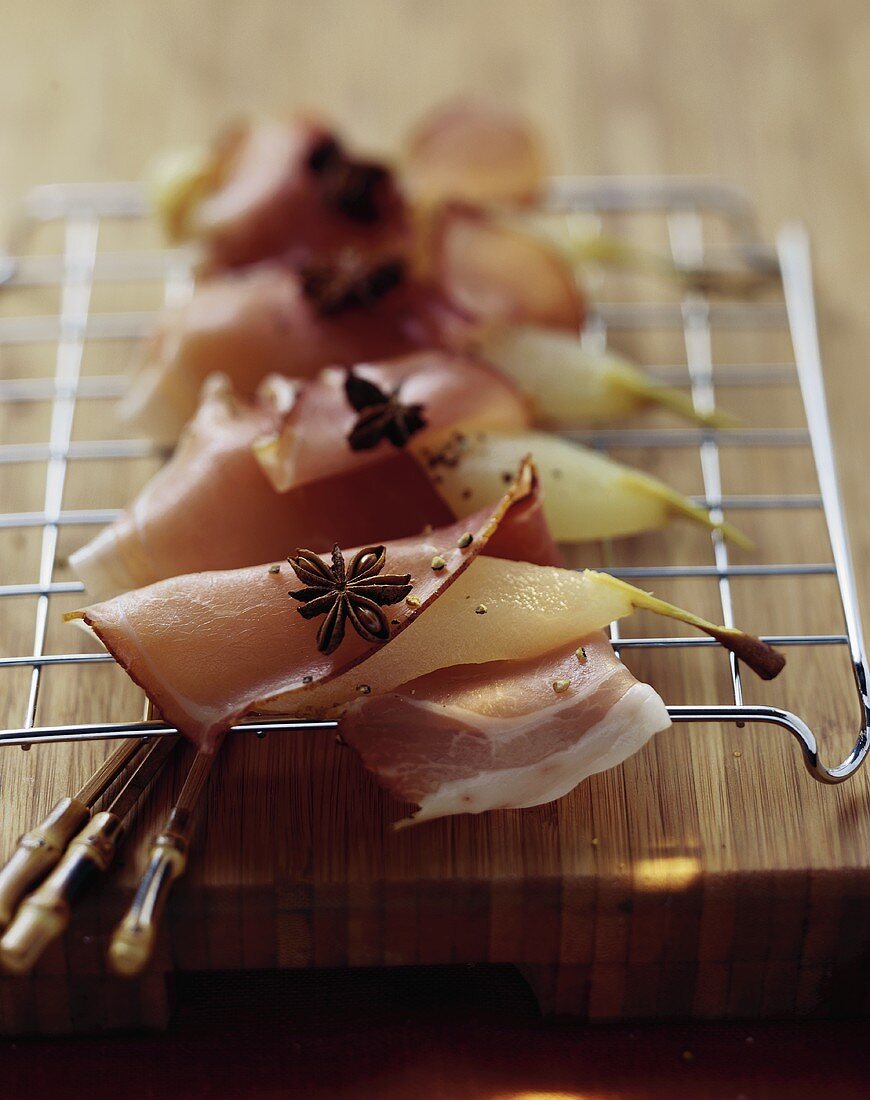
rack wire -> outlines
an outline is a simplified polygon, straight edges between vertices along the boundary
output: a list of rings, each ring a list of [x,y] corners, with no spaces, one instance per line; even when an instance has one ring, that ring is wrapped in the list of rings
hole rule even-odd
[[[823,512],[832,553],[830,562],[735,564],[719,532],[712,533],[712,564],[667,563],[653,566],[610,566],[610,572],[627,579],[715,578],[723,624],[734,625],[732,580],[742,577],[835,577],[842,607],[842,632],[771,635],[764,639],[780,647],[822,646],[846,649],[856,687],[860,727],[852,751],[839,766],[828,768],[820,761],[814,732],[798,713],[745,701],[739,661],[729,653],[730,700],[713,704],[669,706],[674,723],[764,723],[785,729],[798,741],[807,770],[818,781],[837,784],[858,770],[870,749],[870,706],[866,654],[824,393],[808,239],[801,226],[786,227],[772,250],[761,243],[749,202],[738,189],[708,180],[605,178],[563,179],[551,183],[550,207],[555,210],[600,217],[654,214],[665,218],[671,260],[678,269],[689,270],[723,256],[781,282],[784,300],[718,300],[690,287],[673,301],[599,301],[587,324],[585,339],[604,347],[610,330],[641,332],[656,325],[681,329],[688,376],[678,367],[659,366],[654,371],[663,383],[687,381],[696,411],[712,410],[720,386],[799,383],[807,427],[716,429],[684,427],[621,428],[571,433],[572,437],[606,451],[614,447],[690,449],[699,456],[704,495],[696,499],[718,523],[728,511]],[[83,354],[90,341],[136,341],[149,332],[156,310],[96,311],[90,307],[94,289],[104,283],[147,282],[162,286],[164,303],[183,299],[190,286],[188,256],[172,249],[99,251],[99,233],[106,222],[145,220],[148,208],[138,184],[46,186],[31,191],[12,234],[9,254],[0,256],[0,300],[14,288],[59,288],[57,314],[0,316],[0,350],[9,345],[51,342],[56,346],[52,378],[0,378],[0,408],[50,401],[51,416],[47,439],[0,443],[0,467],[46,463],[42,508],[0,513],[0,530],[31,529],[41,533],[36,580],[6,583],[0,571],[0,600],[33,596],[35,607],[30,652],[0,657],[0,679],[12,669],[29,669],[30,679],[20,727],[0,731],[0,746],[176,734],[172,727],[156,721],[47,724],[36,721],[45,669],[111,662],[108,653],[45,651],[52,597],[83,592],[80,582],[56,579],[59,534],[65,526],[99,527],[120,514],[112,508],[64,509],[66,479],[73,464],[163,457],[149,441],[130,439],[73,439],[74,416],[80,399],[111,401],[126,391],[126,374],[82,375]],[[722,454],[732,447],[748,452],[757,447],[812,448],[819,492],[727,495],[723,493]],[[795,361],[734,366],[725,377],[714,372],[713,335],[716,330],[779,330],[789,326]],[[625,637],[611,624],[612,641],[618,652],[714,646],[712,639],[679,636]],[[237,731],[335,730],[336,722],[283,719],[244,724]],[[62,228],[62,251],[56,255],[28,255],[28,243],[39,227],[56,224]],[[712,213],[728,228],[729,245],[710,248],[705,241],[705,217]]]

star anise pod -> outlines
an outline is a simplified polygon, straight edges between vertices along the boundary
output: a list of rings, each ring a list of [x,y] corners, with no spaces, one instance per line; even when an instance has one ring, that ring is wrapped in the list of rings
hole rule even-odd
[[[368,224],[375,223],[388,212],[390,205],[396,201],[395,189],[392,175],[387,168],[376,162],[351,157],[333,137],[326,137],[311,150],[307,159],[308,168],[319,179],[323,202],[353,221]]]
[[[337,258],[327,263],[309,264],[301,269],[300,276],[303,293],[321,316],[330,317],[354,307],[366,307],[371,305],[403,282],[405,275],[405,265],[401,260],[391,259],[373,265],[349,248],[339,254]]]
[[[319,175],[328,170],[330,166],[340,161],[344,154],[335,138],[327,135],[317,142],[310,151],[307,160],[307,166],[315,175]]]
[[[309,550],[299,549],[296,557],[287,558],[296,575],[305,587],[287,593],[303,605],[297,609],[305,619],[326,615],[317,635],[317,647],[323,653],[330,654],[336,650],[343,640],[348,619],[359,635],[369,642],[385,642],[390,636],[389,622],[381,607],[401,602],[411,591],[410,575],[381,575],[386,559],[386,550],[383,545],[366,547],[357,552],[347,567],[339,546],[335,545],[332,552],[332,567],[327,566],[318,555]]]
[[[345,383],[345,394],[350,405],[360,414],[347,438],[352,450],[357,451],[371,449],[385,438],[396,447],[403,447],[414,434],[426,426],[423,406],[419,404],[403,404],[400,399],[400,385],[390,393],[384,392],[377,384],[358,375],[352,369],[347,372]]]

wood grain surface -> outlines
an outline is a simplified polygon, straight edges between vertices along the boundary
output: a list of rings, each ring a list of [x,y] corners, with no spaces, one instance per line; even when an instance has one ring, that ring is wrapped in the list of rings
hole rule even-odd
[[[870,848],[867,771],[843,788],[822,788],[807,778],[786,735],[770,728],[696,727],[670,730],[630,761],[547,808],[440,822],[396,835],[387,827],[402,811],[379,794],[353,758],[321,735],[231,740],[209,791],[197,857],[171,908],[170,929],[150,981],[136,988],[104,980],[104,936],[140,870],[143,848],[180,784],[181,761],[145,804],[112,885],[85,906],[72,933],[28,982],[0,982],[0,1030],[47,1032],[163,1019],[163,971],[490,961],[522,964],[545,1007],[596,1017],[789,1015],[864,1008]],[[18,195],[38,181],[136,178],[151,155],[168,144],[200,139],[235,113],[314,103],[370,148],[394,148],[421,110],[459,90],[485,91],[525,110],[548,137],[559,172],[712,174],[740,184],[753,196],[768,240],[782,221],[799,216],[813,232],[827,382],[862,601],[867,610],[870,525],[865,499],[870,321],[865,302],[870,180],[870,15],[864,3],[773,3],[367,2],[281,5],[264,1],[245,4],[105,4],[19,7],[0,47],[0,206],[9,219]],[[788,706],[811,721],[828,760],[841,759],[852,742],[858,716],[841,652],[800,650],[776,686],[746,682],[750,700]],[[1,850],[91,770],[106,747],[44,747],[25,754],[6,749],[0,758]],[[748,628],[768,633],[839,630],[835,586],[822,579],[735,583],[737,617]],[[139,717],[142,699],[115,668],[96,665],[70,675],[47,672],[39,706],[44,722]],[[728,687],[726,662],[718,652],[697,649],[678,654],[632,654],[627,663],[672,703],[721,701]],[[813,469],[804,452],[779,449],[723,454],[725,493],[814,491]],[[737,561],[829,561],[818,514],[735,515],[759,545]],[[76,463],[70,470],[64,507],[120,506],[155,468],[146,461]],[[682,527],[620,547],[621,564],[712,561],[706,536]],[[797,391],[780,387],[761,396],[731,387],[721,399],[750,426],[800,426]],[[783,336],[760,330],[714,337],[716,364],[782,362],[791,354]],[[0,508],[16,512],[40,509],[46,469],[36,462],[26,469],[0,466]],[[39,550],[37,531],[0,531],[4,580],[35,581]],[[702,487],[695,452],[622,453],[694,494]],[[613,343],[651,364],[686,362],[677,328],[643,339],[614,331]],[[38,403],[0,410],[1,442],[45,439],[50,408]],[[51,376],[54,346],[0,348],[0,377]],[[8,600],[0,632],[4,655],[30,652],[34,603]],[[73,438],[108,438],[120,432],[105,402],[80,403]],[[717,615],[714,581],[656,583],[660,594]],[[130,346],[103,342],[85,347],[85,375],[129,370]],[[95,291],[93,309],[156,307],[156,290],[135,286]],[[0,721],[19,725],[29,672],[3,670]],[[50,607],[49,650],[62,653],[76,644],[58,620],[78,599],[55,596]],[[0,297],[0,314],[53,312],[48,291]],[[61,533],[61,559],[88,534],[68,527]],[[100,247],[124,247],[131,229],[104,234]],[[631,632],[659,633],[658,624],[638,621]],[[622,285],[627,298],[653,290]]]

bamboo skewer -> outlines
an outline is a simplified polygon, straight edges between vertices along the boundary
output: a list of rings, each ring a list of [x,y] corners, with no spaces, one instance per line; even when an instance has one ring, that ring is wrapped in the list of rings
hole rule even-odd
[[[223,738],[211,753],[199,752],[191,765],[177,802],[170,812],[162,832],[153,840],[147,865],[127,913],[114,931],[108,952],[109,967],[117,974],[132,978],[141,973],[153,954],[160,920],[173,884],[185,872],[197,805],[207,784]]]
[[[145,743],[137,738],[124,742],[110,754],[75,794],[61,798],[41,822],[21,837],[16,848],[0,871],[0,934],[8,926],[22,898],[39,883],[58,862],[72,839],[88,821],[95,804],[111,784],[143,748]]]
[[[39,888],[23,902],[0,940],[0,962],[11,973],[24,973],[31,969],[46,947],[66,930],[70,919],[72,906],[93,880],[109,868],[125,831],[125,821],[146,789],[162,768],[177,743],[177,738],[161,738],[149,747],[133,773],[107,810],[96,813],[72,840],[63,856]]]

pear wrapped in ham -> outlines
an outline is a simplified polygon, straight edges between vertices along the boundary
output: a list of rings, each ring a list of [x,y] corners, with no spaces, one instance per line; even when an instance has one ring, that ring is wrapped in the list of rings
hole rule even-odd
[[[515,399],[494,384],[498,374],[480,362],[476,381],[465,363],[463,374],[471,391],[455,407],[449,429],[443,430],[430,423],[427,430],[409,434],[401,443],[422,467],[453,517],[467,515],[497,498],[525,455],[535,458],[544,484],[544,509],[556,540],[573,543],[632,535],[662,527],[677,517],[723,531],[735,544],[747,546],[746,538],[730,524],[714,524],[707,513],[661,481],[559,436],[526,430],[528,410],[516,407]],[[349,385],[339,372],[324,372],[318,384],[309,388],[277,434],[258,442],[254,450],[275,490],[284,491],[316,472],[332,472],[337,464],[346,469],[348,451],[334,446],[337,436],[354,442],[355,423],[363,423],[365,411],[358,422],[348,401]],[[400,407],[426,409],[429,387],[441,388],[437,379],[438,364],[455,372],[459,359],[445,355],[422,354],[383,364],[362,364],[351,373],[360,388],[370,387],[374,395],[364,400],[373,417],[394,416],[397,406],[387,401],[389,393],[401,394]],[[376,433],[364,445],[373,458],[390,445]],[[529,401],[540,400],[547,386],[529,388]],[[434,376],[417,371],[417,364],[430,364]],[[461,380],[457,378],[456,397],[462,392]]]
[[[441,352],[426,351],[378,363],[361,363],[350,370],[326,369],[317,379],[301,387],[298,401],[283,423],[280,433],[259,439],[254,450],[272,485],[281,492],[297,484],[378,461],[387,453],[406,450],[413,454],[443,439],[493,430],[519,432],[530,424],[529,406],[517,387],[483,361]],[[478,506],[497,500],[503,487]]]
[[[565,792],[580,778],[621,758],[667,722],[660,701],[609,666],[605,642],[589,636],[639,606],[687,621],[717,638],[766,677],[778,674],[784,662],[771,647],[736,630],[716,627],[613,578],[513,560],[528,549],[528,528],[541,525],[536,477],[529,464],[496,508],[428,535],[321,557],[300,549],[284,568],[259,567],[175,578],[69,615],[94,632],[165,717],[201,747],[208,748],[234,723],[252,713],[348,714],[348,733],[364,759],[385,783],[423,806],[427,816],[505,805],[530,805]],[[414,713],[432,734],[433,756],[420,760],[422,742],[416,729],[403,742],[395,718],[420,689],[423,703]],[[572,695],[561,707],[538,690],[511,696],[513,687],[541,674],[555,677],[548,686],[553,695]],[[394,754],[409,781],[403,786],[385,755],[384,742],[371,743],[372,729],[400,739]],[[467,753],[468,729],[484,726],[490,745]],[[362,698],[379,697],[378,712],[347,705]],[[442,762],[442,780],[453,784],[441,798],[433,769]],[[584,752],[572,747],[586,735],[595,736]]]
[[[545,509],[554,537],[567,544],[630,535],[660,527],[677,517],[712,527],[708,513],[659,481],[562,438],[528,430],[530,408],[515,386],[485,362],[431,350],[346,371],[329,368],[313,380],[294,384],[276,377],[264,383],[250,401],[236,396],[224,381],[207,387],[197,415],[183,435],[175,455],[113,525],[72,556],[71,562],[93,596],[102,597],[186,572],[231,567],[282,557],[287,546],[299,544],[323,551],[335,539],[351,546],[371,539],[399,537],[467,515],[496,500],[524,455],[536,456],[545,487]],[[722,530],[739,543],[745,540],[727,524]]]
[[[491,545],[438,599],[415,630],[401,634],[366,660],[364,679],[357,668],[308,687],[304,695],[281,694],[261,705],[265,713],[286,714],[290,711],[306,716],[339,713],[362,681],[368,689],[367,696],[391,692],[404,683],[437,671],[449,660],[451,666],[530,658],[548,653],[602,629],[639,608],[681,621],[706,633],[740,657],[764,679],[774,678],[784,666],[784,658],[767,644],[740,631],[717,626],[604,573],[589,570],[579,571],[525,561],[524,546],[516,544],[515,519],[510,519],[496,546],[501,557],[494,557]],[[446,538],[436,531],[425,539],[425,548],[444,546]],[[538,513],[530,512],[531,523],[539,523]]]
[[[176,452],[116,522],[72,556],[71,563],[93,596],[100,598],[192,571],[232,568],[285,557],[288,548],[301,544],[322,551],[337,541],[347,545],[414,534],[428,525],[442,525],[456,518],[421,465],[406,448],[404,435],[376,446],[382,433],[400,430],[394,420],[356,428],[362,416],[347,399],[348,372],[332,368],[310,382],[293,383],[275,376],[265,381],[250,401],[236,396],[223,376],[209,380],[196,416],[184,432]],[[351,386],[374,388],[386,398],[398,393],[411,419],[401,428],[423,441],[446,431],[517,430],[528,424],[528,407],[516,389],[488,365],[445,353],[427,352],[368,367],[351,379]],[[489,501],[502,495],[501,483]]]
[[[529,531],[541,525],[537,482],[532,469],[525,465],[517,482],[494,508],[483,509],[473,520],[438,529],[437,544],[431,535],[406,539],[348,552],[347,561],[361,561],[360,576],[366,578],[373,565],[364,560],[373,555],[380,563],[372,577],[388,572],[412,599],[390,599],[390,618],[376,636],[348,629],[341,647],[319,646],[319,629],[305,603],[297,615],[288,594],[288,582],[299,577],[309,586],[329,576],[330,565],[317,565],[311,551],[300,552],[294,568],[259,566],[234,571],[206,572],[174,578],[120,596],[68,617],[82,619],[104,643],[165,716],[201,745],[210,745],[230,724],[290,692],[333,678],[358,664],[384,641],[400,633],[465,570],[488,542],[492,552],[510,553],[516,545],[524,554],[535,542]],[[344,559],[336,546],[330,559],[334,584],[324,590],[342,598],[354,572],[345,573]],[[357,613],[376,614],[372,586],[361,584]],[[499,528],[505,516],[510,516],[503,532]]]
[[[222,135],[208,152],[172,154],[156,167],[152,181],[153,202],[171,239],[196,241],[204,251],[206,269],[214,271],[277,258],[296,268],[327,262],[346,249],[371,257],[399,255],[406,247],[407,221],[405,206],[391,173],[384,165],[349,156],[336,136],[320,122],[312,118],[298,117],[285,120],[264,120],[236,125]]]

